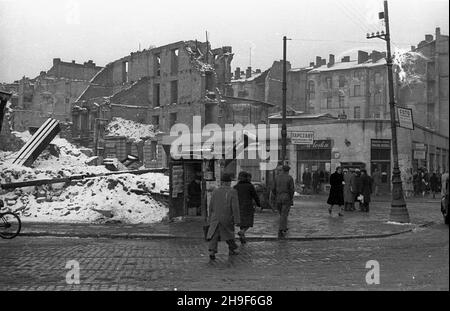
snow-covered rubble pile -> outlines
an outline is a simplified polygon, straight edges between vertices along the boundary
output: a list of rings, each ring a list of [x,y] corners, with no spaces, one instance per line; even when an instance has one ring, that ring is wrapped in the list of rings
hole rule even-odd
[[[148,124],[144,124],[129,120],[124,119],[119,117],[116,117],[107,125],[106,130],[107,135],[116,136],[123,136],[135,142],[139,142],[142,138],[147,137],[154,137],[154,132],[153,125]]]
[[[80,181],[75,185],[64,188],[64,184],[58,184],[39,186],[37,191],[24,188],[19,188],[14,191],[0,197],[5,201],[7,207],[20,215],[24,221],[49,222],[80,222],[97,223],[110,222],[133,223],[151,223],[161,221],[167,214],[169,209],[149,195],[139,195],[132,192],[133,188],[152,191],[156,191],[156,186],[151,189],[153,183],[158,184],[159,190],[163,189],[159,182],[165,178],[156,173],[150,176],[136,176],[129,174],[91,178]]]
[[[81,180],[75,185],[70,185],[63,183],[24,187],[9,191],[5,193],[0,192],[0,199],[4,200],[7,208],[17,212],[26,221],[89,222],[118,221],[128,223],[149,223],[159,221],[167,214],[168,209],[149,195],[138,195],[130,190],[136,189],[138,193],[157,192],[155,193],[167,192],[169,183],[168,177],[160,173],[147,173],[142,175],[124,174],[98,177]],[[43,179],[62,178],[77,175],[85,175],[111,173],[103,166],[89,166],[85,163],[92,159],[66,140],[57,137],[50,143],[55,145],[59,152],[59,157],[51,155],[46,149],[33,164],[33,167],[20,166],[11,164],[17,153],[9,152],[0,152],[0,183],[7,183]],[[28,133],[19,133],[14,134],[25,141],[32,136]]]
[[[90,158],[74,145],[70,143],[66,140],[57,136],[52,140],[51,144],[55,145],[59,152],[58,157],[52,155],[46,150],[36,159],[31,168],[12,164],[17,153],[5,152],[0,152],[0,178],[3,183],[10,182],[17,182],[37,179],[60,178],[76,175],[85,174],[100,174],[110,172],[103,166],[89,166],[85,164]],[[13,134],[26,142],[32,136],[27,132],[14,132]]]

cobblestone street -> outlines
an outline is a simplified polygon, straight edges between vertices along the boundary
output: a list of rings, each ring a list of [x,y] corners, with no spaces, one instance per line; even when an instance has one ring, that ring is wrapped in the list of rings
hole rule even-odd
[[[297,241],[273,241],[251,242],[240,248],[241,254],[229,259],[224,242],[220,244],[217,260],[213,263],[209,262],[206,242],[193,239],[141,240],[59,238],[19,237],[13,240],[0,240],[0,290],[285,290],[449,290],[449,226],[436,224],[426,228],[418,228],[412,232],[388,238],[363,240]],[[70,260],[77,260],[80,265],[80,285],[66,285],[66,263]],[[380,265],[380,285],[367,285],[365,279],[368,270],[365,266],[368,260],[377,260]]]

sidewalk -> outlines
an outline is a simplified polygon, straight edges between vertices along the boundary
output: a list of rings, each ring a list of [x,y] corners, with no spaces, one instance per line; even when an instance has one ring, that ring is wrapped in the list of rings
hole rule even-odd
[[[415,200],[411,199],[406,202],[412,224],[393,224],[388,222],[389,218],[390,204],[387,200],[371,202],[371,213],[348,212],[342,217],[337,216],[337,208],[334,212],[333,216],[329,216],[325,196],[304,196],[296,199],[290,214],[288,239],[297,240],[331,239],[372,238],[386,237],[412,231],[418,228],[443,221],[438,200]],[[38,223],[26,222],[22,224],[21,236],[46,236],[92,238],[136,238],[147,239],[188,238],[203,239],[203,219],[199,217],[187,217],[180,220],[166,223],[144,224],[131,225],[127,224],[82,224],[60,223]],[[270,210],[255,213],[255,226],[249,230],[247,235],[249,241],[256,241],[277,239],[278,215]]]

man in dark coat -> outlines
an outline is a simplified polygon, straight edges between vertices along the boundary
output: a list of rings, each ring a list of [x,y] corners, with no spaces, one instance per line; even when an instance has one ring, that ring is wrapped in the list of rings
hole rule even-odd
[[[240,214],[240,230],[238,234],[241,243],[244,244],[246,243],[245,234],[248,229],[253,226],[254,220],[254,215],[255,209],[253,203],[253,199],[258,207],[262,206],[261,205],[259,198],[253,185],[250,180],[251,176],[247,172],[241,171],[238,177],[239,181],[234,187],[238,194]]]
[[[290,166],[284,165],[280,174],[276,176],[275,180],[273,185],[272,192],[275,197],[275,202],[280,215],[279,230],[278,234],[279,238],[284,238],[288,229],[287,226],[288,217],[291,205],[293,205],[293,200],[295,189],[293,177],[289,175]]]
[[[356,185],[358,194],[358,196],[362,195],[362,200],[360,200],[360,210],[364,212],[369,212],[369,204],[371,200],[372,186],[373,185],[372,178],[368,175],[366,170],[364,169],[362,170],[361,171],[361,175],[359,180]]]
[[[219,240],[224,241],[228,244],[229,250],[229,255],[235,255],[239,254],[235,251],[238,247],[235,242],[234,225],[240,226],[240,219],[238,195],[235,189],[231,188],[231,175],[224,173],[221,179],[222,185],[215,189],[212,193],[209,205],[208,222],[209,226],[207,234],[207,239],[209,243],[210,260],[214,260]]]
[[[343,192],[344,182],[344,177],[342,173],[342,169],[339,167],[337,167],[335,173],[331,174],[330,179],[330,184],[331,186],[329,196],[327,202],[330,205],[329,210],[329,214],[332,215],[332,209],[334,205],[339,205],[337,206],[341,207],[341,211],[339,212],[339,216],[343,216],[343,212],[342,207],[344,204],[344,196]]]
[[[439,192],[439,180],[438,175],[434,172],[433,172],[430,178],[430,187],[433,197],[434,200],[435,198],[435,194]]]

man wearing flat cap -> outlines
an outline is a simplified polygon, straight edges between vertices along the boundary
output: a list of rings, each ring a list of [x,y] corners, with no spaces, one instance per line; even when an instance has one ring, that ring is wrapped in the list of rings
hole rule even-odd
[[[290,167],[287,165],[283,165],[282,172],[278,175],[276,177],[273,185],[272,192],[275,197],[275,202],[280,215],[279,230],[278,234],[279,238],[284,238],[288,230],[287,225],[288,217],[291,205],[293,205],[293,201],[295,189],[294,182],[293,178],[289,174]]]
[[[236,250],[238,247],[235,241],[235,235],[234,226],[240,226],[240,216],[238,196],[237,191],[231,187],[231,176],[226,173],[222,175],[220,187],[215,189],[212,193],[209,205],[208,222],[209,226],[206,238],[209,242],[209,256],[211,260],[214,260],[219,240],[224,241],[228,244],[229,250],[229,255],[237,255]]]

